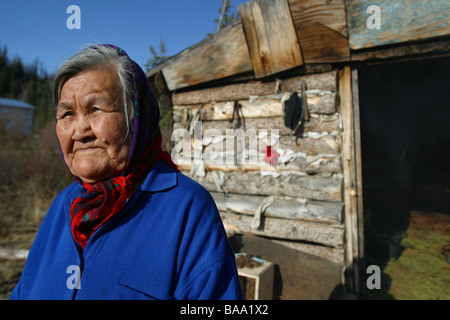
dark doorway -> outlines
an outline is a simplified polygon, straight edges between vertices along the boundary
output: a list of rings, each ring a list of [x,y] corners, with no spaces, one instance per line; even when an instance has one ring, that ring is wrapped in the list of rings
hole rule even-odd
[[[359,68],[359,82],[360,110],[365,228],[365,255],[383,259],[396,258],[392,244],[407,230],[411,211],[418,210],[450,214],[450,58],[437,58],[432,59],[380,64]]]

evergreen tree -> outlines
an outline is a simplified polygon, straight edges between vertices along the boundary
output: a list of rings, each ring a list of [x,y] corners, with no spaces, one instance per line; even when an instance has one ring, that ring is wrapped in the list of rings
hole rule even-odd
[[[217,27],[216,32],[217,32],[229,25],[238,20],[238,15],[234,12],[230,14],[230,9],[231,9],[233,5],[230,0],[222,0],[222,6],[217,10],[220,14],[220,18],[219,19],[215,18],[214,20],[217,24]]]
[[[7,49],[5,45],[0,50],[0,97],[15,99],[24,101],[36,107],[34,112],[35,128],[43,127],[47,122],[54,119],[52,107],[52,98],[51,94],[53,75],[49,75],[45,70],[42,63],[38,58],[30,65],[23,63],[20,57],[15,57],[12,61],[8,58]]]
[[[7,47],[3,45],[3,49],[0,50],[0,96],[4,96],[8,89],[8,67],[9,63],[7,55]]]
[[[162,37],[163,36],[160,36],[159,49],[159,54],[153,46],[150,46],[149,48],[151,55],[151,57],[144,65],[147,71],[161,64],[166,61],[171,57],[167,55],[166,54],[168,50],[168,49]]]

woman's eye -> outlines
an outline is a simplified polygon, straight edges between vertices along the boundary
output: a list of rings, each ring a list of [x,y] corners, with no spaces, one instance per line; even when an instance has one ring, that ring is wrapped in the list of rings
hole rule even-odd
[[[96,107],[94,107],[91,109],[92,111],[93,112],[101,111],[102,110]]]
[[[62,118],[64,118],[68,116],[72,116],[74,113],[71,111],[67,111],[62,114]]]

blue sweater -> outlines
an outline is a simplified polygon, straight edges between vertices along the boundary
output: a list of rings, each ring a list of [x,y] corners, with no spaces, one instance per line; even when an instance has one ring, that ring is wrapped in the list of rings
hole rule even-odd
[[[243,299],[233,253],[212,197],[201,185],[169,167],[162,161],[154,166],[139,190],[131,197],[122,211],[98,229],[89,240],[84,251],[74,241],[70,230],[69,209],[72,200],[81,193],[81,186],[77,183],[72,184],[58,195],[52,204],[43,222],[32,246],[19,282],[11,294],[10,299],[181,299],[185,300],[204,299]]]

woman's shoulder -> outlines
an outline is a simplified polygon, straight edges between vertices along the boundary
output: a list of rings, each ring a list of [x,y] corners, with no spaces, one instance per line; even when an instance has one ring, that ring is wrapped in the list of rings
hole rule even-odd
[[[205,187],[197,181],[192,178],[181,172],[177,172],[177,174],[178,186],[182,189],[186,191],[191,191],[195,193],[200,192],[205,192],[209,193]]]
[[[79,183],[75,182],[73,182],[73,183],[69,185],[62,190],[58,193],[54,200],[54,202],[60,202],[65,200],[69,200],[70,198],[74,198],[78,196],[81,192],[82,187]]]
[[[206,188],[198,182],[185,174],[171,167],[163,161],[161,161],[155,165],[154,169],[149,175],[144,183],[143,188],[146,191],[163,191],[167,190],[173,193],[182,193],[186,196],[190,194],[194,195],[205,194],[209,194]]]
[[[167,208],[173,205],[179,208],[190,208],[187,211],[195,210],[202,211],[216,210],[214,199],[208,190],[201,184],[185,174],[163,163],[156,168],[154,176],[147,179],[143,186],[143,190],[153,192],[152,198],[155,200],[160,200]]]
[[[81,194],[81,190],[82,188],[80,184],[76,182],[74,182],[59,192],[52,202],[49,209],[47,213],[47,216],[52,215],[51,213],[53,213],[63,211],[70,206],[70,204],[73,200],[74,199]]]
[[[199,182],[188,176],[184,174],[179,172],[177,179],[178,180],[177,187],[177,192],[182,195],[188,199],[191,199],[192,203],[196,203],[202,206],[210,206],[215,208],[215,202],[213,197],[209,190],[203,185]]]

